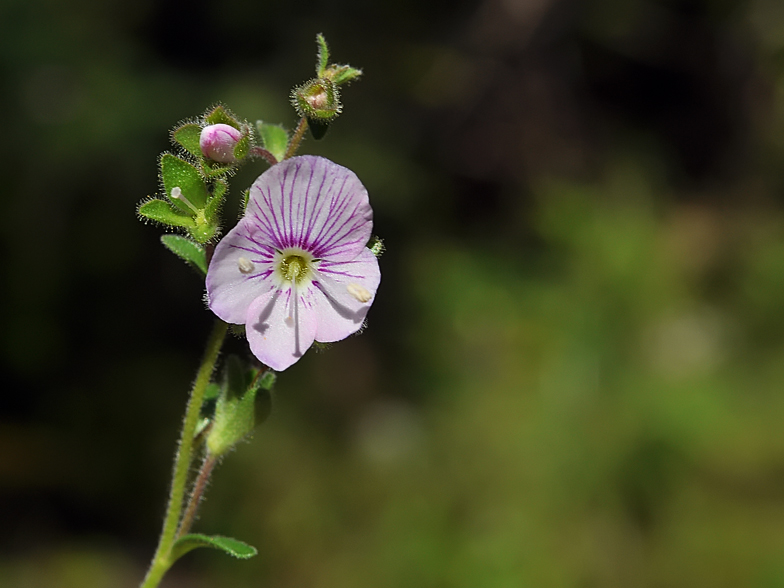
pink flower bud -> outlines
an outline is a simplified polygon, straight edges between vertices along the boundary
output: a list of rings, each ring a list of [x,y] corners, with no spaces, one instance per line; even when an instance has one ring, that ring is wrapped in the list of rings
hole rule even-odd
[[[241,132],[232,126],[225,124],[214,124],[205,127],[201,132],[200,139],[200,147],[203,154],[208,158],[220,163],[228,164],[236,161],[234,154],[234,148],[242,137]]]

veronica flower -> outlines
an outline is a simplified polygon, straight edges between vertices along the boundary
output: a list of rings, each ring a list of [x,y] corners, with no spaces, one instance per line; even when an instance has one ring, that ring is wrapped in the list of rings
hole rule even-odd
[[[380,283],[380,272],[376,256],[366,247],[372,231],[372,212],[366,190],[353,172],[322,157],[302,156],[285,160],[266,171],[252,184],[244,217],[217,245],[206,278],[208,304],[211,310],[226,322],[245,325],[251,350],[257,358],[279,372],[296,362],[314,341],[331,342],[346,338],[361,327]]]

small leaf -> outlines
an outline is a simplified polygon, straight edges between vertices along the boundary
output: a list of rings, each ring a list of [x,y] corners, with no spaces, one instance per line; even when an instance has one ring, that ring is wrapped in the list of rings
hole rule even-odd
[[[316,71],[318,77],[322,77],[327,67],[329,58],[329,50],[325,38],[320,32],[316,38],[318,47]]]
[[[184,214],[168,202],[158,199],[149,199],[141,204],[138,209],[138,214],[144,217],[168,226],[177,227],[181,227],[191,229],[195,227],[195,223],[192,217]]]
[[[167,197],[171,198],[172,188],[179,187],[184,197],[196,208],[203,208],[206,203],[208,196],[206,187],[199,171],[191,164],[169,153],[165,153],[161,158],[160,165],[162,178]],[[172,201],[177,207],[186,212],[193,212],[186,204],[178,199]]]
[[[263,147],[271,153],[279,161],[283,161],[288,146],[289,138],[287,131],[282,126],[265,123],[261,121],[257,121],[257,128],[262,141]]]
[[[173,253],[199,270],[205,275],[207,271],[206,253],[202,246],[185,237],[178,235],[168,234],[161,237],[162,244]]]
[[[196,548],[205,547],[221,550],[234,557],[241,559],[247,559],[257,555],[258,552],[256,548],[238,540],[229,537],[217,536],[209,536],[201,534],[188,534],[178,539],[172,548],[171,555],[171,562],[175,561],[185,554]]]
[[[193,123],[189,123],[179,127],[172,132],[172,138],[187,151],[198,158],[204,157],[200,147],[201,126]]]

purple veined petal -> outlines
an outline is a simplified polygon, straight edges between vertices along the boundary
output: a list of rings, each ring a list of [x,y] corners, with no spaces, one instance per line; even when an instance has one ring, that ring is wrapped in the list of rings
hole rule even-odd
[[[257,227],[243,219],[219,242],[211,260],[206,280],[207,296],[209,308],[222,320],[235,324],[244,324],[249,306],[259,296],[275,288],[272,278],[274,248],[264,243],[264,235],[260,234]]]
[[[353,172],[324,158],[315,156],[300,156],[283,161],[264,172],[251,187],[246,219],[252,219],[271,235],[277,248],[298,247],[311,253],[317,258],[339,261],[347,261],[355,258],[367,244],[372,232],[372,210],[369,203],[367,191]]]
[[[294,299],[288,287],[267,292],[255,299],[247,309],[246,334],[252,353],[262,362],[278,372],[284,370],[297,361],[313,343],[316,329],[316,317],[311,305],[306,303],[302,293]]]
[[[354,260],[343,262],[322,262],[312,285],[317,291],[314,295],[314,310],[318,321],[315,335],[315,339],[320,342],[334,342],[345,338],[359,330],[373,301],[380,282],[380,271],[377,259],[369,249],[365,248]],[[370,298],[363,300],[363,296],[359,293],[363,293]]]

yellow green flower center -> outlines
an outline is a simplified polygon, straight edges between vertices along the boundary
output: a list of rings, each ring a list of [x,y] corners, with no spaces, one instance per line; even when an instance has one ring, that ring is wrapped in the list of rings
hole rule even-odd
[[[293,254],[285,257],[281,260],[278,268],[285,281],[299,284],[308,278],[310,272],[309,265],[306,259],[299,255]]]

